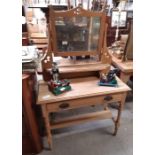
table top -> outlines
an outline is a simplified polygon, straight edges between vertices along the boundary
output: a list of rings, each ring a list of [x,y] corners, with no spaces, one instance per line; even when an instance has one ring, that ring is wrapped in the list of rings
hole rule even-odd
[[[122,62],[122,60],[117,58],[114,56],[113,55],[110,49],[109,52],[112,57],[112,64],[119,68],[122,72],[131,73],[133,72],[133,61],[131,60],[129,60]]]
[[[30,36],[31,38],[42,39],[47,39],[47,35],[44,33],[31,33]]]
[[[98,86],[99,79],[97,77],[93,76],[89,77],[81,78],[70,79],[70,81],[72,89],[71,91],[65,92],[63,94],[56,96],[51,92],[49,91],[47,83],[46,83],[43,81],[39,81],[39,85],[38,100],[37,104],[42,104],[55,102],[68,100],[73,99],[75,99],[87,97],[91,97],[101,95],[105,95],[115,93],[126,92],[130,90],[130,88],[118,78],[117,79],[118,83],[118,87],[114,87]]]

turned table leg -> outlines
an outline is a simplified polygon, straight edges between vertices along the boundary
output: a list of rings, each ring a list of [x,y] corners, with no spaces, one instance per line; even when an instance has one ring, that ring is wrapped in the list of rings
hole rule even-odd
[[[47,135],[47,139],[49,147],[49,149],[52,149],[52,136],[50,128],[50,125],[49,114],[46,109],[46,105],[42,105],[42,111],[44,119],[46,129]]]
[[[115,129],[113,135],[115,136],[117,134],[118,128],[120,124],[120,118],[122,110],[122,105],[123,104],[119,103],[118,111],[117,118],[115,121]]]
[[[116,120],[114,120],[115,126],[114,132],[113,135],[115,136],[117,133],[118,129],[120,125],[120,119],[122,111],[124,107],[124,103],[126,98],[126,94],[128,93],[124,93],[122,96],[122,98],[121,102],[119,102],[118,112]]]
[[[103,106],[104,110],[108,110],[108,105],[106,104],[103,105],[104,107]]]

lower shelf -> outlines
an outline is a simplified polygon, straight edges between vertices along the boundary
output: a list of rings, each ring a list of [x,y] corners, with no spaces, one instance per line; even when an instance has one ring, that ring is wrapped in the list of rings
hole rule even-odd
[[[112,114],[110,110],[105,110],[103,111],[95,112],[87,114],[83,114],[78,116],[76,116],[64,119],[60,121],[51,123],[50,128],[52,129],[56,129],[65,127],[77,124],[79,124],[91,121],[103,119],[112,119]]]

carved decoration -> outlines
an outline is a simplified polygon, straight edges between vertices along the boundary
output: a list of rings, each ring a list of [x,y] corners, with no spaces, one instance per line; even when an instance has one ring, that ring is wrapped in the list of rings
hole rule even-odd
[[[107,44],[107,39],[106,41],[107,35],[107,29],[108,25],[106,23],[105,29],[105,33],[104,38],[103,42],[104,40],[103,46],[101,52],[101,62],[105,64],[111,64],[112,59],[108,51]]]

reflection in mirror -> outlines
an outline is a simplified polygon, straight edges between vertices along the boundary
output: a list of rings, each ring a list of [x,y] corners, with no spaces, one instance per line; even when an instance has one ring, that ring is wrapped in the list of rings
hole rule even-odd
[[[100,17],[91,17],[81,16],[78,16],[74,17],[56,17],[55,23],[56,33],[57,47],[59,52],[74,51],[97,51],[98,49],[99,40],[100,26]]]

